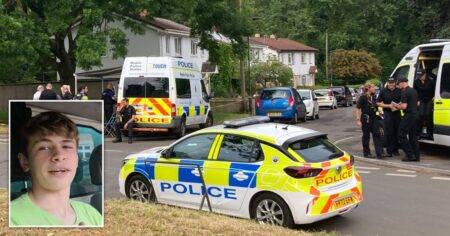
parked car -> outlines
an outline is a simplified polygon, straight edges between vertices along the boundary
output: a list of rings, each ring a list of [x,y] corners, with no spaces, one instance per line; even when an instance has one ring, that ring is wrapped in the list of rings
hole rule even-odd
[[[304,122],[306,121],[306,108],[304,103],[297,91],[291,87],[276,87],[274,88],[267,88],[262,90],[260,96],[256,101],[256,115],[261,116],[269,116],[271,120],[290,120],[293,124],[298,123],[299,119]]]
[[[353,88],[350,88],[350,92],[351,90],[353,104],[357,104],[356,103],[359,98],[359,95],[357,89]]]
[[[333,92],[337,100],[338,105],[341,105],[346,107],[354,105],[353,104],[353,100],[352,95],[350,89],[346,86],[334,86],[330,88]]]
[[[317,99],[319,107],[328,107],[331,109],[337,109],[337,101],[331,89],[317,89],[319,90],[314,90],[314,93]]]
[[[317,99],[313,90],[309,89],[299,89],[301,90],[297,90],[301,97],[306,107],[307,118],[312,119],[310,120],[319,119],[319,107]]]

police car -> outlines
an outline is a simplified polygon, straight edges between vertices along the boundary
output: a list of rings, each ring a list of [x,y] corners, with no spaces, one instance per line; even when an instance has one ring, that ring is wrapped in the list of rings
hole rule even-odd
[[[145,202],[149,201],[185,207],[206,210],[238,217],[255,219],[261,223],[292,227],[296,224],[310,223],[348,212],[356,207],[363,199],[361,178],[354,168],[354,158],[331,143],[324,134],[308,129],[285,124],[267,123],[269,117],[251,117],[244,119],[224,122],[224,125],[216,126],[200,130],[184,137],[167,147],[160,147],[129,155],[124,159],[119,176],[120,192],[130,198]]]

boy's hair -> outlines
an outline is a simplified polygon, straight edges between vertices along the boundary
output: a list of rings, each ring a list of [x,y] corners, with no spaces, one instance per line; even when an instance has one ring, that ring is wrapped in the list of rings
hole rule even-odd
[[[27,150],[31,137],[36,136],[44,137],[50,135],[56,135],[64,137],[71,138],[75,139],[77,146],[79,141],[79,135],[78,130],[74,122],[64,115],[60,113],[52,111],[48,111],[39,114],[31,118],[25,125],[22,129],[22,136],[20,148],[20,152],[28,158],[28,150]]]

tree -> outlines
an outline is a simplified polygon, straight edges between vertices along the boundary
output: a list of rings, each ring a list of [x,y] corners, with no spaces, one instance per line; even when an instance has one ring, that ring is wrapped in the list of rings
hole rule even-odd
[[[381,67],[379,62],[375,55],[367,52],[363,50],[341,50],[343,49],[332,52],[331,57],[332,71],[333,77],[341,80],[342,82],[347,84],[362,83],[366,80],[376,78],[380,76],[381,72]]]
[[[266,62],[261,62],[254,64],[251,68],[251,79],[250,84],[257,85],[261,87],[266,87],[270,85],[281,86],[292,85],[291,81],[293,78],[293,73],[291,68],[287,66],[276,60],[270,60]]]
[[[101,56],[106,53],[108,42],[111,46],[113,59],[124,57],[127,53],[127,46],[128,40],[124,32],[119,28],[107,23],[120,21],[128,29],[137,34],[143,34],[143,22],[151,21],[153,16],[173,14],[173,18],[184,19],[191,23],[192,33],[199,36],[201,40],[200,44],[202,48],[210,50],[213,57],[218,58],[217,53],[218,47],[216,42],[212,40],[211,33],[216,32],[221,33],[232,40],[233,49],[235,53],[245,57],[246,45],[242,37],[251,34],[245,12],[238,12],[231,0],[215,0],[211,1],[201,0],[176,1],[160,0],[138,1],[121,1],[117,0],[109,1],[85,0],[45,0],[39,1],[17,0],[5,0],[3,4],[2,15],[7,15],[15,20],[22,19],[26,24],[34,26],[33,33],[43,36],[40,41],[48,44],[38,56],[46,54],[53,56],[55,67],[63,83],[73,83],[74,79],[73,75],[77,67],[88,70],[95,66],[101,66]],[[14,26],[12,30],[20,32],[20,27]],[[30,43],[34,39],[24,35]],[[27,57],[32,61],[37,62],[36,58]]]

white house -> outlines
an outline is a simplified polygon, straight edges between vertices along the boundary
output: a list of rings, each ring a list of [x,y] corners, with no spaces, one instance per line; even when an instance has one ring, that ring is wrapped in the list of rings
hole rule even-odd
[[[121,22],[115,22],[109,23],[108,27],[120,28],[126,34],[128,41],[128,54],[124,57],[153,56],[164,56],[183,57],[194,61],[201,67],[204,76],[214,71],[216,66],[211,66],[208,62],[208,51],[200,49],[197,45],[200,39],[190,36],[190,28],[184,25],[165,19],[156,17],[152,21],[144,22],[144,34],[134,34],[130,29],[126,29]],[[89,71],[85,71],[80,68],[75,69],[78,79],[98,77],[96,78],[119,79],[121,69],[123,64],[124,58],[112,59],[111,45],[108,45],[108,51],[102,58],[103,67],[95,67]]]
[[[293,82],[294,87],[301,86],[315,86],[315,75],[317,72],[317,68],[315,64],[315,53],[319,50],[301,43],[285,38],[277,38],[272,35],[269,37],[261,37],[257,34],[249,39],[251,53],[253,57],[252,61],[256,62],[260,61],[265,62],[270,59],[274,59],[278,60],[292,69],[294,75]]]

